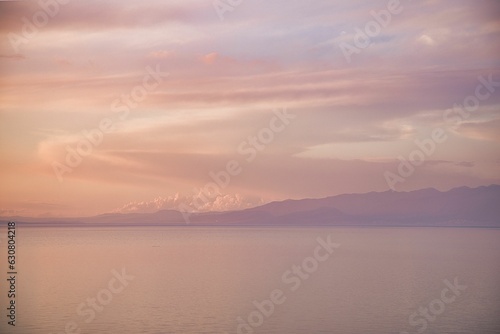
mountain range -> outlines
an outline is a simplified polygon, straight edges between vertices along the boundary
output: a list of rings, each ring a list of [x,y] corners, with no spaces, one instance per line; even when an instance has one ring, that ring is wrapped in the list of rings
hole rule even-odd
[[[236,211],[192,213],[188,214],[173,210],[163,210],[153,213],[112,213],[89,217],[67,218],[1,217],[2,221],[15,221],[30,226],[52,226],[56,225],[99,226],[135,225],[140,226],[157,225],[178,226],[184,225],[205,226],[349,226],[437,226],[460,227],[500,227],[500,184],[475,188],[461,187],[444,192],[431,188],[406,192],[385,191],[360,194],[346,194],[317,199],[288,200],[269,203],[258,207]]]

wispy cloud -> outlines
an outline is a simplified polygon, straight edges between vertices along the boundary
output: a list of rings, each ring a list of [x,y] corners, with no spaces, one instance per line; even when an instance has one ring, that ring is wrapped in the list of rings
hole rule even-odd
[[[258,156],[206,210],[218,210],[249,206],[264,200],[324,196],[347,192],[359,192],[388,189],[382,176],[384,170],[397,168],[398,156],[412,150],[415,139],[426,137],[432,128],[442,127],[450,138],[401,189],[408,190],[431,186],[444,189],[462,185],[477,185],[500,182],[498,146],[500,93],[494,92],[468,119],[453,123],[443,120],[443,113],[474,92],[479,76],[490,76],[500,83],[500,6],[498,1],[405,1],[403,11],[348,65],[338,45],[354,38],[356,29],[372,19],[370,12],[384,8],[387,2],[357,1],[343,3],[326,0],[298,1],[246,2],[221,22],[209,1],[186,0],[164,1],[70,1],[15,53],[9,41],[9,33],[22,34],[25,17],[29,21],[40,8],[37,1],[0,2],[0,166],[1,174],[0,207],[6,210],[30,210],[23,204],[27,193],[38,202],[60,203],[63,207],[50,209],[61,214],[97,213],[122,208],[123,212],[169,208],[177,201],[189,202],[194,189],[207,183],[209,171],[222,169],[227,161],[236,158],[238,144],[264,127],[273,109],[288,107],[298,119]],[[104,138],[102,144],[59,185],[50,164],[60,160],[82,139],[82,131],[95,128],[103,118],[116,116],[110,106],[142,81],[144,67],[157,65],[172,74]],[[49,209],[31,205],[32,214],[45,213]]]

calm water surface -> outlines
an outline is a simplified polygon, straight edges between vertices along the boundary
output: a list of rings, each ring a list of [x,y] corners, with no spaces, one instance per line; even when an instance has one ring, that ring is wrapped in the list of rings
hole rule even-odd
[[[92,229],[76,228],[18,228],[17,327],[6,326],[7,298],[3,283],[0,299],[2,314],[0,333],[36,334],[43,333],[283,333],[289,334],[334,333],[417,333],[418,329],[426,333],[500,333],[500,229],[402,228],[139,228],[132,227]],[[330,256],[319,244],[317,238],[328,239],[341,244]],[[278,304],[264,302],[266,315],[260,314],[255,305],[269,299],[273,291],[279,293]],[[449,289],[443,293],[447,286],[444,279],[453,285],[455,278],[461,287],[455,294]],[[425,315],[415,313],[410,324],[409,318],[413,313],[430,306],[434,309]],[[5,258],[0,264],[2,276],[7,272]],[[123,273],[129,277],[121,282],[115,278]],[[300,273],[292,271],[294,265],[302,268]],[[321,262],[314,258],[315,253],[322,258]]]

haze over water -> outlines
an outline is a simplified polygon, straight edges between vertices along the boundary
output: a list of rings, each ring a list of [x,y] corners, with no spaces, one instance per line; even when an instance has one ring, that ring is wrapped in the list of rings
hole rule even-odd
[[[0,315],[0,334],[115,334],[268,333],[275,334],[500,333],[500,135],[500,0],[350,0],[264,1],[242,0],[39,0],[35,1],[0,1]]]
[[[422,326],[422,316],[418,326],[411,326],[407,318],[421,307],[428,307],[430,302],[441,297],[442,290],[448,286],[442,280],[457,281],[467,288],[432,321],[427,322],[425,333],[500,333],[500,323],[497,316],[500,309],[500,231],[495,229],[438,228],[146,228],[129,227],[102,229],[68,228],[18,228],[19,249],[18,264],[19,271],[18,322],[15,334],[63,333],[68,322],[74,321],[83,333],[237,333],[238,317],[245,320],[256,308],[252,303],[269,299],[272,290],[281,290],[285,299],[261,325],[251,329],[256,333],[337,333],[341,334],[417,332]],[[301,265],[306,258],[314,256],[319,237],[326,241],[328,236],[340,246],[292,291],[293,284],[281,277],[295,265]],[[113,276],[113,270],[133,277],[119,293],[115,293],[89,323],[84,322],[91,317],[76,314],[77,307],[107,288]],[[4,320],[0,324],[1,332],[10,333],[5,325]],[[5,309],[5,296],[1,295],[1,308]]]

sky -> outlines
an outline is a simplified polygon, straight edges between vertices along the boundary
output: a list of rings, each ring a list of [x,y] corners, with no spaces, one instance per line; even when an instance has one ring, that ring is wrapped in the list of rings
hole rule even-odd
[[[500,1],[408,1],[245,0],[93,1],[49,0],[45,1],[0,2],[0,216],[84,216],[113,212],[152,212],[163,209],[199,211],[243,209],[276,200],[324,197],[337,194],[392,190],[405,191],[433,187],[442,191],[461,186],[500,184]]]

